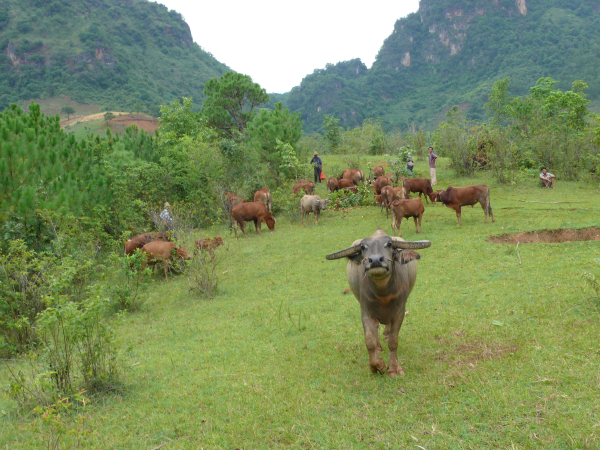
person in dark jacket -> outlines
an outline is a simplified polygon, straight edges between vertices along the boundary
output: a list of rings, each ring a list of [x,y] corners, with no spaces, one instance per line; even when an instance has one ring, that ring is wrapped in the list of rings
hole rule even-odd
[[[313,158],[311,159],[310,164],[314,166],[314,175],[315,183],[319,182],[320,184],[321,180],[320,177],[322,169],[322,162],[321,158],[318,157],[318,154],[315,150]]]

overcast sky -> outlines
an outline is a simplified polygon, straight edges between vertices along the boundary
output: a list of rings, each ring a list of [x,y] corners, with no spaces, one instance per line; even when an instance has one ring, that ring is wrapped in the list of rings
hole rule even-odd
[[[301,80],[316,69],[324,68],[325,64],[359,58],[370,68],[386,37],[392,33],[396,20],[418,10],[418,0],[375,0],[353,4],[349,2],[321,0],[305,0],[297,3],[271,0],[239,0],[217,1],[179,0],[157,0],[162,4],[181,13],[191,29],[194,41],[220,61],[236,71],[249,75],[270,93],[283,93],[300,84]]]

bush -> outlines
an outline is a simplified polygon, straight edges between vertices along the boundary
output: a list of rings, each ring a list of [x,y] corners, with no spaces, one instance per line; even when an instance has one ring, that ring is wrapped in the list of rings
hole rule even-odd
[[[147,256],[138,249],[133,254],[120,257],[116,256],[118,268],[117,277],[109,286],[110,298],[110,306],[112,310],[116,312],[123,311],[133,312],[138,311],[141,305],[140,294],[146,289],[151,273],[149,268],[143,269],[143,264]]]
[[[368,205],[368,204],[372,203],[372,192],[369,186],[364,183],[362,183],[357,186],[357,193],[353,193],[352,191],[345,189],[338,190],[330,195],[331,204],[330,204],[329,208],[334,209],[344,209],[352,207]]]
[[[273,206],[273,214],[284,215],[293,223],[300,218],[300,199],[302,194],[297,196],[293,193],[293,189],[291,184],[287,185],[283,185],[272,192]]]
[[[202,251],[192,259],[187,268],[189,288],[191,292],[198,295],[203,298],[212,298],[218,286],[217,266],[223,262],[225,258],[222,249],[215,249],[213,255],[208,252]]]

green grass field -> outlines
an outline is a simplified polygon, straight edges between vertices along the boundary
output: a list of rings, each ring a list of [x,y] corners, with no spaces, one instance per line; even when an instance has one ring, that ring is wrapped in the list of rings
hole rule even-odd
[[[324,211],[317,226],[300,227],[300,221],[278,216],[274,235],[264,227],[260,237],[249,227],[249,238],[236,240],[225,228],[199,232],[204,237],[220,234],[225,240],[218,293],[211,301],[190,296],[186,274],[165,281],[156,273],[141,311],[126,317],[119,325],[118,333],[123,351],[125,391],[119,394],[91,398],[89,409],[95,449],[263,449],[276,448],[539,449],[595,449],[600,447],[600,300],[584,289],[582,274],[593,266],[593,259],[599,257],[600,242],[510,245],[487,243],[487,236],[553,228],[580,228],[600,225],[600,199],[597,183],[572,183],[557,181],[557,190],[540,189],[536,179],[519,186],[500,186],[484,173],[481,178],[453,179],[443,160],[437,174],[440,187],[488,183],[496,222],[484,224],[481,207],[464,208],[459,229],[454,211],[440,205],[426,206],[421,235],[415,235],[413,220],[402,222],[404,240],[431,239],[430,249],[421,250],[417,283],[407,303],[408,314],[400,333],[399,357],[406,376],[393,378],[369,372],[358,303],[352,294],[341,295],[346,286],[346,260],[325,261],[325,255],[349,246],[355,239],[369,236],[379,227],[390,233],[390,220],[374,206],[342,211]],[[45,449],[40,436],[26,428],[32,417],[5,398],[0,399],[0,449]],[[325,171],[343,158],[323,157]],[[2,365],[0,381],[7,385],[7,369]],[[426,164],[418,161],[416,168],[425,174]],[[566,203],[523,203],[516,200]],[[325,183],[316,190],[326,196]]]

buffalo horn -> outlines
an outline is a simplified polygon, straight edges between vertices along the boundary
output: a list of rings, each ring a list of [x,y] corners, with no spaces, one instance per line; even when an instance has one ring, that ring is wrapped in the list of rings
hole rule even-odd
[[[427,240],[415,241],[405,241],[393,240],[392,244],[394,248],[399,249],[422,249],[427,248],[431,246],[431,242]]]
[[[343,250],[330,254],[326,255],[326,259],[328,260],[332,260],[339,259],[345,257],[351,256],[361,251],[361,249],[360,244],[358,244]]]

